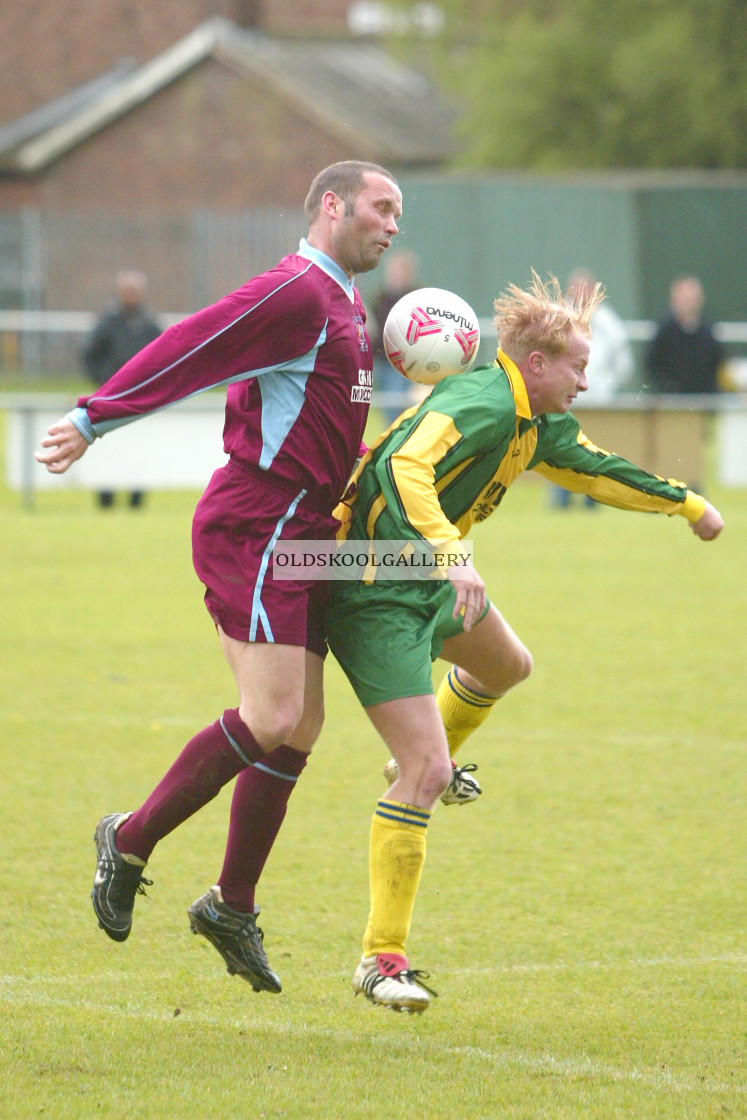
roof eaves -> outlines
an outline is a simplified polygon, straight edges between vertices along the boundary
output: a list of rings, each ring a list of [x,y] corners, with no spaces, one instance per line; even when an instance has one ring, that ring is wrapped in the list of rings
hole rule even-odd
[[[21,174],[32,174],[42,170],[56,159],[169,84],[210,55],[222,33],[225,20],[208,20],[174,45],[128,75],[104,92],[93,102],[74,112],[66,119],[18,147],[13,161],[14,169]]]
[[[243,75],[249,74],[266,82],[278,97],[308,121],[345,142],[355,138],[357,146],[364,148],[370,144],[371,138],[361,134],[361,130],[334,111],[318,96],[308,96],[308,92],[300,89],[297,78],[287,76],[277,57],[264,52],[248,52],[239,46],[224,41],[220,45],[217,55],[223,63]]]
[[[205,21],[188,35],[150,61],[134,69],[132,62],[0,129],[0,171],[5,174],[33,175],[149,98],[210,56],[237,72],[259,78],[298,113],[360,152],[375,152],[379,159],[423,164],[441,160],[450,153],[441,128],[438,140],[428,122],[435,107],[430,82],[369,45],[292,44],[237,27],[228,20],[216,18]]]
[[[449,155],[453,145],[442,142],[435,146],[424,137],[417,111],[425,102],[432,111],[435,91],[426,78],[402,67],[382,51],[369,45],[343,46],[324,44],[287,44],[256,33],[235,30],[221,41],[217,55],[223,63],[262,79],[296,111],[331,134],[363,151],[374,149],[384,158],[416,163],[438,161]],[[397,90],[390,113],[364,111],[362,106],[380,105],[383,98],[392,99],[393,77]],[[348,84],[352,95],[342,104],[332,91],[341,82]],[[403,103],[412,109],[402,112]]]
[[[123,60],[110,71],[38,108],[31,111],[0,127],[0,153],[6,153],[53,127],[77,111],[96,100],[107,90],[119,82],[134,69],[135,63],[130,60]]]

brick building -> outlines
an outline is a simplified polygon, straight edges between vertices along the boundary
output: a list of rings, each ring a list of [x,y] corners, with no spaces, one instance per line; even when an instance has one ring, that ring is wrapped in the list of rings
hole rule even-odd
[[[2,95],[0,102],[0,126],[7,123],[98,77],[125,58],[145,62],[162,52],[207,19],[220,16],[243,28],[252,28],[274,35],[329,39],[348,37],[349,0],[105,0],[0,0],[0,40],[3,44]]]
[[[29,304],[27,295],[13,296],[13,219],[39,242],[25,255],[34,259],[40,280],[31,304],[59,309],[97,306],[114,267],[131,262],[150,274],[155,304],[185,310],[217,296],[288,247],[288,223],[295,239],[302,199],[315,171],[345,157],[373,160],[398,171],[443,166],[453,152],[453,109],[426,77],[395,62],[373,38],[351,35],[350,5],[342,0],[87,0],[29,0],[21,6],[1,0],[0,32],[5,46],[0,99],[0,209],[7,233],[0,235],[0,301]],[[226,216],[251,211],[265,230],[276,227],[257,253],[248,251],[227,265],[218,258],[235,252],[238,225]]]

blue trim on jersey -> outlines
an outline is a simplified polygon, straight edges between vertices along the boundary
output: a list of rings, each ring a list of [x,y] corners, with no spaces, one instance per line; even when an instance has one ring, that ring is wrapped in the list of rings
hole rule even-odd
[[[207,391],[225,387],[252,377],[261,378],[279,371],[279,367],[273,365],[256,369],[246,370],[205,387],[194,390],[175,401],[171,401],[154,408],[147,412],[97,422],[95,426],[89,421],[86,408],[77,408],[67,415],[90,443],[96,438],[148,416],[153,415],[182,403]],[[297,364],[305,362],[309,355],[303,355],[284,368],[292,371]],[[316,357],[317,350],[315,349],[308,353]]]
[[[265,636],[268,642],[274,642],[274,638],[272,634],[269,618],[263,605],[261,600],[257,602],[256,611],[253,606],[249,641],[255,641],[259,622],[261,623]],[[264,578],[264,569],[261,578],[263,584]]]
[[[87,409],[81,407],[77,407],[66,415],[66,419],[70,420],[73,424],[83,436],[89,444],[93,443],[97,435],[88,417]]]
[[[245,380],[251,377],[266,378],[273,374],[281,375],[285,373],[308,375],[313,369],[318,349],[326,337],[324,331],[314,349],[284,366],[275,365],[256,369],[251,369],[211,383],[143,413],[98,422],[95,426],[90,421],[86,408],[78,407],[69,413],[68,417],[89,443],[109,432],[207,391]],[[105,396],[95,392],[88,400],[118,401],[138,392],[144,387],[168,374],[181,363],[233,328],[275,294],[307,273],[308,268],[284,281],[251,307],[186,353],[181,355],[167,366],[141,381],[117,394]],[[298,255],[320,268],[341,287],[352,303],[355,297],[354,282],[334,260],[302,239]],[[270,435],[267,441],[269,461],[264,457],[259,464],[264,468],[271,463],[284,437],[278,442],[278,434],[284,430],[286,436],[302,405],[306,379],[297,378],[299,401],[298,412],[289,420],[278,417],[271,405],[269,424]],[[267,399],[272,402],[276,394],[271,389]]]
[[[332,258],[310,244],[306,239],[302,238],[299,247],[298,255],[313,262],[341,286],[352,303],[354,299],[354,282]]]
[[[220,329],[187,352],[181,355],[166,367],[154,373],[151,377],[112,396],[104,396],[100,394],[93,394],[91,399],[110,401],[120,400],[150,384],[169,373],[181,363],[203,349],[216,339],[232,329],[264,303],[285,287],[306,274],[308,268],[304,272],[295,274],[264,295],[260,300]],[[218,381],[187,395],[191,396],[226,383],[225,381]],[[230,380],[239,380],[245,377],[258,375],[261,371],[247,371],[246,373]]]
[[[257,580],[253,594],[249,637],[249,641],[255,642],[259,623],[261,622],[267,643],[273,643],[274,639],[268,617],[261,601],[261,594],[270,557],[275,544],[281,533],[284,526],[293,515],[299,503],[306,494],[306,490],[302,489],[290,505],[285,515],[277,522],[275,530],[263,554]]]
[[[315,366],[319,348],[326,342],[327,322],[324,327],[313,349],[306,354],[293,361],[266,373],[258,382],[262,403],[261,421],[262,449],[258,463],[261,470],[269,468],[298,417],[304,404],[307,381]]]

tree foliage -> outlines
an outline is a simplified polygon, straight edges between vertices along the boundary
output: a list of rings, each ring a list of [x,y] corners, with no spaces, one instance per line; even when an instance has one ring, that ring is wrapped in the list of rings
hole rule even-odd
[[[747,164],[747,10],[745,0],[491,0],[444,0],[448,26],[441,43],[440,69],[464,104],[460,166],[473,168],[590,169],[615,168],[744,168]]]

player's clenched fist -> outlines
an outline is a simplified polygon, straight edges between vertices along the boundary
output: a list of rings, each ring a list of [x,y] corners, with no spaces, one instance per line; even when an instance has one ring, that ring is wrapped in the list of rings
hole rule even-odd
[[[716,538],[724,527],[724,522],[720,514],[710,503],[706,502],[704,513],[699,520],[691,524],[692,531],[702,540],[712,540]]]

